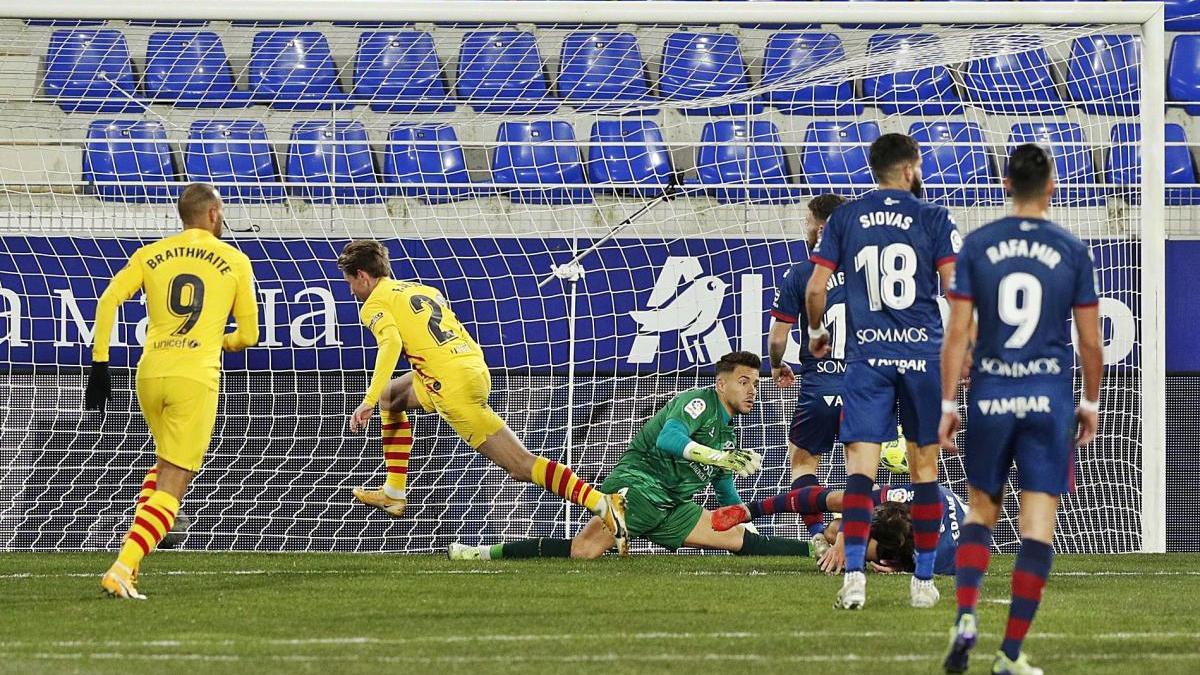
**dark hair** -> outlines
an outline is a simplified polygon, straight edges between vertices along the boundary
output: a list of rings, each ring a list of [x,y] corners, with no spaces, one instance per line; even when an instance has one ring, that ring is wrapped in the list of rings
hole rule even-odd
[[[715,364],[715,371],[717,375],[732,372],[739,366],[744,366],[752,368],[757,372],[761,369],[762,361],[758,355],[748,351],[736,351],[722,356],[719,361]]]
[[[186,225],[190,225],[214,206],[220,203],[220,195],[214,186],[206,183],[190,183],[182,192],[177,203],[177,212],[182,222]]]
[[[869,154],[869,164],[875,178],[879,180],[899,164],[907,162],[917,162],[920,158],[920,150],[916,141],[908,135],[896,133],[888,133],[879,137],[871,144]]]
[[[828,220],[830,216],[837,207],[845,203],[847,200],[841,196],[833,193],[826,193],[813,198],[808,204],[808,208],[813,215],[819,220],[823,222]]]
[[[1007,169],[1007,176],[1010,181],[1010,190],[1014,199],[1022,200],[1041,196],[1045,191],[1052,174],[1053,165],[1047,151],[1039,145],[1028,143],[1020,146],[1013,150],[1009,158]]]
[[[914,544],[911,515],[907,504],[896,502],[885,502],[874,510],[871,525],[871,536],[876,542],[876,551],[879,561],[899,570],[908,571],[915,569],[914,556]]]
[[[361,270],[376,278],[388,277],[391,275],[387,249],[380,242],[373,240],[355,240],[346,244],[337,260],[337,265],[347,276],[354,276]]]

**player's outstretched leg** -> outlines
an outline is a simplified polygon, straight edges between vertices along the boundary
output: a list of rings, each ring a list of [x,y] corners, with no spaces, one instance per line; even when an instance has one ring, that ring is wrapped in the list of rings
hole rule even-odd
[[[768,499],[752,501],[745,504],[732,505],[718,508],[713,513],[713,528],[718,531],[725,531],[739,524],[765,516],[781,513],[796,513],[804,515],[822,514],[831,510],[840,511],[842,507],[841,500],[843,491],[830,489],[818,485],[795,489]]]
[[[402,517],[407,503],[406,489],[408,468],[413,441],[411,424],[405,411],[392,411],[381,405],[381,440],[387,475],[386,482],[379,488],[354,487],[352,493],[356,499],[366,505],[376,508],[393,517]]]
[[[600,557],[614,545],[613,537],[599,518],[594,518],[572,539],[538,538],[492,545],[471,546],[458,543],[451,543],[447,551],[450,560],[490,560],[544,557],[593,559]]]

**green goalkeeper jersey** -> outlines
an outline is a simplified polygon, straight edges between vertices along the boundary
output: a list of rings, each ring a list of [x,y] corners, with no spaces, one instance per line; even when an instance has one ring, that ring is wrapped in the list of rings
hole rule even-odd
[[[627,450],[614,468],[611,477],[620,479],[622,483],[635,484],[647,498],[664,507],[674,506],[691,501],[693,496],[711,483],[724,479],[731,479],[731,474],[725,470],[672,455],[657,447],[658,436],[669,419],[677,419],[686,426],[693,441],[718,450],[737,449],[736,431],[730,424],[731,418],[722,405],[715,390],[711,387],[686,391],[677,395],[644,424],[631,441]]]

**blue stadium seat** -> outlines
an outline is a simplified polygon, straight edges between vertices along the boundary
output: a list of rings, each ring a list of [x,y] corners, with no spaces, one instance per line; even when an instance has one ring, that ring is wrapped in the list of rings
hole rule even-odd
[[[217,189],[227,203],[246,203],[283,200],[284,190],[277,173],[265,127],[261,122],[250,120],[197,120],[191,124],[184,159],[185,172],[189,181],[217,184]]]
[[[988,50],[991,56],[968,62],[962,72],[963,81],[967,97],[983,112],[999,114],[1062,114],[1065,107],[1052,76],[1049,59],[1038,37],[1032,36],[1011,37],[1008,49],[1004,50],[993,41]]]
[[[177,196],[179,190],[170,147],[167,142],[166,131],[161,122],[134,120],[93,120],[89,126],[83,162],[83,179],[89,183],[102,201],[135,202],[169,202]]]
[[[1093,35],[1075,39],[1072,45],[1066,85],[1069,96],[1080,105],[1086,114],[1134,116],[1140,113],[1138,98],[1140,90],[1140,40],[1132,35]]]
[[[622,120],[600,120],[595,122],[591,129],[587,165],[587,174],[590,183],[598,187],[602,185],[621,184],[626,186],[615,191],[641,197],[659,196],[668,183],[672,169],[670,155],[658,125],[654,121],[638,119]]]
[[[1200,115],[1200,35],[1180,35],[1175,37],[1170,54],[1168,66],[1168,101],[1182,103],[1188,114],[1195,116]]]
[[[1200,0],[1165,0],[1165,27],[1167,31],[1200,31]]]
[[[864,99],[875,101],[877,107],[885,114],[932,115],[959,114],[963,108],[948,68],[940,65],[911,69],[907,69],[931,52],[942,53],[941,41],[932,34],[877,34],[868,40],[868,54],[883,60],[882,67],[887,70],[902,69],[896,72],[864,78],[862,84]],[[915,59],[914,54],[923,54]]]
[[[641,53],[636,37],[632,33],[612,32],[572,32],[563,39],[557,90],[560,97],[579,111],[596,111],[626,105],[632,101],[645,101],[651,97]]]
[[[364,32],[360,36],[355,65],[353,98],[369,100],[372,110],[379,112],[408,113],[432,113],[453,111],[455,105],[448,100],[433,37],[427,32],[402,31],[398,32]]]
[[[1003,203],[1003,191],[991,160],[988,156],[980,126],[971,122],[931,122],[913,124],[908,132],[921,146],[924,190],[926,198],[937,203],[952,206],[998,205]],[[964,185],[971,187],[946,187]]]
[[[725,33],[703,33],[677,32],[668,36],[663,48],[662,71],[658,84],[663,99],[675,101],[691,101],[730,96],[749,91],[749,82],[736,35]],[[707,108],[682,108],[681,113],[700,115],[736,115],[761,111],[761,104],[749,104],[738,102]]]
[[[1134,206],[1141,203],[1140,183],[1141,179],[1141,126],[1134,123],[1115,124],[1111,131],[1110,139],[1114,146],[1107,154],[1105,169],[1105,182],[1113,186],[1112,192]],[[1200,188],[1194,187],[1197,182],[1197,174],[1189,146],[1170,144],[1187,142],[1183,127],[1177,124],[1167,124],[1165,128],[1165,138],[1167,145],[1165,149],[1165,196],[1167,205],[1175,206],[1200,204]]]
[[[315,203],[364,203],[377,202],[381,199],[366,131],[362,123],[357,121],[327,121],[314,120],[297,122],[293,127],[285,177],[291,194]]]
[[[245,107],[251,103],[251,93],[234,89],[233,75],[220,37],[214,32],[154,32],[148,39],[146,70],[143,82],[146,94],[151,100],[171,102],[179,107]]]
[[[841,41],[835,34],[814,32],[778,32],[771,36],[765,48],[762,85],[771,85],[764,97],[766,101],[785,114],[812,116],[841,115],[861,115],[863,104],[854,100],[853,82],[848,78],[836,83],[806,85],[805,74],[809,71],[843,60],[846,55]]]
[[[777,204],[794,202],[800,197],[800,188],[791,186],[793,173],[789,168],[785,151],[778,131],[774,123],[766,120],[716,120],[705,124],[702,131],[700,145],[697,149],[696,163],[700,184],[708,187],[708,193],[722,203],[741,203],[745,202]]]
[[[804,181],[820,192],[831,191],[848,197],[861,195],[875,184],[868,162],[869,145],[881,135],[878,124],[872,121],[854,122],[815,121],[806,128],[802,158]]]
[[[573,184],[578,186],[585,183],[583,167],[571,124],[564,121],[511,122],[501,122],[497,135],[498,146],[495,151],[492,164],[492,178],[498,184],[518,184],[521,189],[506,186],[497,188],[503,192],[507,192],[514,203],[535,204],[576,204],[591,203],[593,199],[590,187],[564,187]]]
[[[549,98],[546,78],[534,35],[529,32],[510,30],[486,30],[467,33],[463,38],[459,54],[457,88],[458,97],[468,101],[474,111],[486,113],[521,114],[550,112],[557,108],[558,102]]]
[[[428,203],[444,203],[479,196],[490,192],[483,186],[476,187],[467,185],[472,182],[468,173],[463,150],[454,128],[448,125],[425,125],[401,124],[393,127],[389,133],[389,140],[383,159],[383,183],[401,186],[388,189],[389,194],[422,199]]]
[[[1088,146],[1081,126],[1074,123],[1055,122],[1051,123],[1017,123],[1012,128],[1008,140],[1009,152],[1018,145],[1025,143],[1036,143],[1047,148],[1055,159],[1055,179],[1059,183],[1052,203],[1075,206],[1095,206],[1103,203],[1102,192],[1096,187],[1081,184],[1095,184],[1098,180],[1094,167],[1092,148]]]
[[[350,107],[346,94],[340,89],[336,68],[331,55],[329,43],[323,34],[313,31],[263,31],[254,35],[251,49],[250,70],[250,86],[256,100],[270,103],[271,107],[280,110],[323,110]]]
[[[132,99],[136,96],[134,76],[127,42],[121,31],[109,29],[93,30],[56,30],[51,35],[46,57],[44,86],[46,95],[52,98],[65,112],[127,112],[144,110],[144,104]]]

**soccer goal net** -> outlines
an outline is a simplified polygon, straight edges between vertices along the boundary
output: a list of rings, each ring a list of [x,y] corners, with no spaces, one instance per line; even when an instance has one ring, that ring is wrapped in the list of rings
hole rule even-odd
[[[473,451],[433,414],[415,414],[408,512],[394,521],[353,501],[351,487],[381,483],[384,473],[377,415],[366,434],[349,434],[345,423],[364,393],[376,348],[333,261],[347,240],[370,236],[388,245],[395,275],[438,286],[485,351],[493,377],[492,405],[533,452],[565,462],[587,480],[602,481],[641,424],[677,391],[711,383],[713,361],[736,348],[765,354],[771,299],[786,268],[806,257],[806,201],[825,192],[855,197],[872,187],[866,147],[883,132],[909,132],[922,145],[925,197],[950,208],[964,234],[1005,212],[1004,157],[1016,143],[1041,142],[1053,152],[1059,186],[1052,217],[1089,243],[1099,270],[1106,364],[1099,440],[1078,452],[1076,491],[1064,500],[1056,547],[1063,552],[1118,552],[1161,549],[1163,486],[1162,234],[1165,218],[1186,218],[1198,196],[1188,188],[1163,188],[1164,139],[1180,145],[1182,129],[1164,120],[1162,8],[1146,3],[961,3],[257,2],[155,3],[40,0],[0,7],[0,539],[0,550],[102,549],[117,546],[154,453],[131,379],[147,326],[141,296],[122,306],[114,335],[115,397],[104,415],[81,410],[97,296],[136,247],[178,230],[173,200],[188,181],[214,182],[226,199],[227,239],[254,262],[263,333],[259,347],[225,358],[218,423],[206,462],[182,506],[190,522],[180,546],[198,550],[429,552],[455,541],[473,543],[577,532],[586,515],[535,487],[519,484]],[[768,458],[762,473],[737,483],[744,498],[764,497],[788,486],[786,435],[797,393],[763,378],[758,405],[738,423],[742,443]],[[841,446],[821,463],[822,483],[845,484]],[[942,479],[965,496],[961,457],[943,455]],[[1011,496],[995,544],[1012,552],[1017,531]],[[796,533],[794,517],[764,525],[776,533]]]

